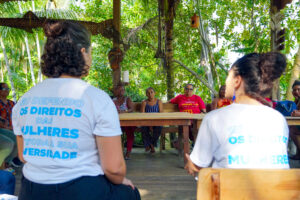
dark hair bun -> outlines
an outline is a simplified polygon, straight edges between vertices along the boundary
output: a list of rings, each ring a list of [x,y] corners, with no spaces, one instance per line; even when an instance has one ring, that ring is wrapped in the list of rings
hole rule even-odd
[[[260,54],[260,58],[259,61],[258,66],[261,72],[261,80],[259,86],[260,91],[261,95],[265,95],[270,92],[272,88],[274,80],[278,79],[282,74],[285,70],[286,66],[286,58],[283,54],[276,52],[267,52],[269,53],[264,53]]]
[[[47,21],[44,25],[44,31],[47,37],[46,43],[44,47],[44,52],[42,56],[42,60],[41,65],[42,72],[45,76],[54,78],[59,77],[64,74],[76,77],[80,77],[88,74],[87,64],[80,49],[85,48],[87,53],[91,45],[90,34],[86,28],[82,24],[75,22],[66,20],[62,21]]]
[[[260,54],[260,57],[259,66],[261,70],[261,76],[264,82],[265,81],[273,81],[280,77],[283,72],[285,71],[286,65],[286,58],[283,54],[276,52],[270,52],[268,53],[264,53]]]
[[[54,38],[55,38],[61,35],[63,32],[65,28],[64,25],[64,23],[56,22],[58,21],[54,21],[48,20],[50,21],[46,21],[46,23],[45,23],[43,28],[44,30],[44,32],[47,38],[51,37]]]

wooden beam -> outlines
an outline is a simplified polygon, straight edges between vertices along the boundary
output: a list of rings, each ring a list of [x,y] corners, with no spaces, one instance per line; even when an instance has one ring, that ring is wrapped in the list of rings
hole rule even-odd
[[[114,30],[119,33],[119,38],[114,38],[113,41],[113,49],[117,49],[120,50],[120,33],[121,19],[120,21],[121,15],[120,16],[121,10],[121,0],[113,0],[113,24]],[[113,68],[113,85],[114,87],[118,85],[121,81],[121,66],[119,62],[116,67]]]

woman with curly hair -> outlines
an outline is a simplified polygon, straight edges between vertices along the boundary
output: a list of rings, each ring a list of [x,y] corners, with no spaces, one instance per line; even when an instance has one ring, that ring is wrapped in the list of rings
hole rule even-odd
[[[42,59],[42,73],[48,78],[27,92],[19,101],[13,109],[13,126],[17,139],[20,159],[24,162],[22,184],[19,199],[42,200],[68,199],[77,200],[93,199],[97,200],[104,199],[140,199],[139,193],[130,180],[126,178],[126,167],[121,148],[121,133],[117,110],[109,96],[103,91],[92,86],[81,80],[82,77],[87,76],[92,62],[90,34],[84,26],[73,22],[66,21],[62,22],[47,22],[43,28],[47,38]]]
[[[233,99],[234,103],[228,106],[212,111],[206,115],[202,122],[196,141],[194,148],[190,156],[186,155],[188,161],[185,168],[188,172],[193,175],[204,167],[208,167],[212,164],[213,168],[253,168],[280,169],[289,168],[287,152],[288,132],[288,127],[285,118],[277,111],[270,107],[264,97],[270,93],[272,89],[274,80],[278,79],[284,71],[286,67],[286,60],[285,56],[279,53],[270,52],[261,54],[255,53],[246,55],[235,62],[229,72],[226,82],[226,86],[225,97]]]

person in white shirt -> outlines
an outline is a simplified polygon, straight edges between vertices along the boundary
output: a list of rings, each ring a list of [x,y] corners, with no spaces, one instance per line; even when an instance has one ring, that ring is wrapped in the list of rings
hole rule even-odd
[[[225,94],[226,98],[232,98],[234,102],[232,105],[210,112],[204,118],[199,131],[194,148],[191,155],[186,154],[187,162],[185,168],[189,174],[194,175],[202,168],[208,167],[212,165],[213,168],[249,168],[280,169],[289,168],[287,152],[288,132],[288,127],[285,118],[277,111],[261,103],[267,104],[264,97],[271,92],[273,85],[273,81],[279,78],[286,68],[286,57],[279,53],[253,53],[244,56],[236,61],[230,70],[226,82],[226,90]]]
[[[92,86],[80,79],[88,74],[92,62],[91,53],[91,45],[90,34],[84,26],[74,22],[65,21],[61,22],[49,22],[45,24],[44,30],[47,40],[42,58],[42,73],[49,78],[40,83],[28,91],[19,101],[13,109],[13,124],[14,132],[17,137],[19,156],[24,163],[22,185],[18,200],[28,199],[33,200],[54,200],[58,199],[71,200],[94,200],[108,199],[113,200],[130,199],[135,200],[140,198],[139,193],[130,180],[126,178],[126,166],[122,152],[120,124],[117,111],[110,97],[103,91]]]

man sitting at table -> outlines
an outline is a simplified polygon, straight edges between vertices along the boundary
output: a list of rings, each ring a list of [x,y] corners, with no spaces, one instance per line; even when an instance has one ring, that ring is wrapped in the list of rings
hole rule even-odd
[[[178,104],[179,111],[182,112],[187,112],[193,114],[206,113],[206,109],[205,104],[201,98],[202,97],[193,94],[194,88],[195,87],[191,84],[186,84],[184,88],[184,94],[181,94],[170,100],[170,103],[174,104]],[[189,132],[189,136],[190,140],[194,141],[194,137],[192,133],[192,127],[190,126]]]
[[[295,144],[297,148],[297,151],[295,155],[290,157],[290,159],[296,160],[300,160],[300,126],[290,126],[290,136],[293,141]],[[297,110],[293,111],[291,115],[291,116],[296,117],[300,117],[300,80],[296,80],[293,85],[292,88],[292,93],[295,98],[295,102],[297,106]]]

